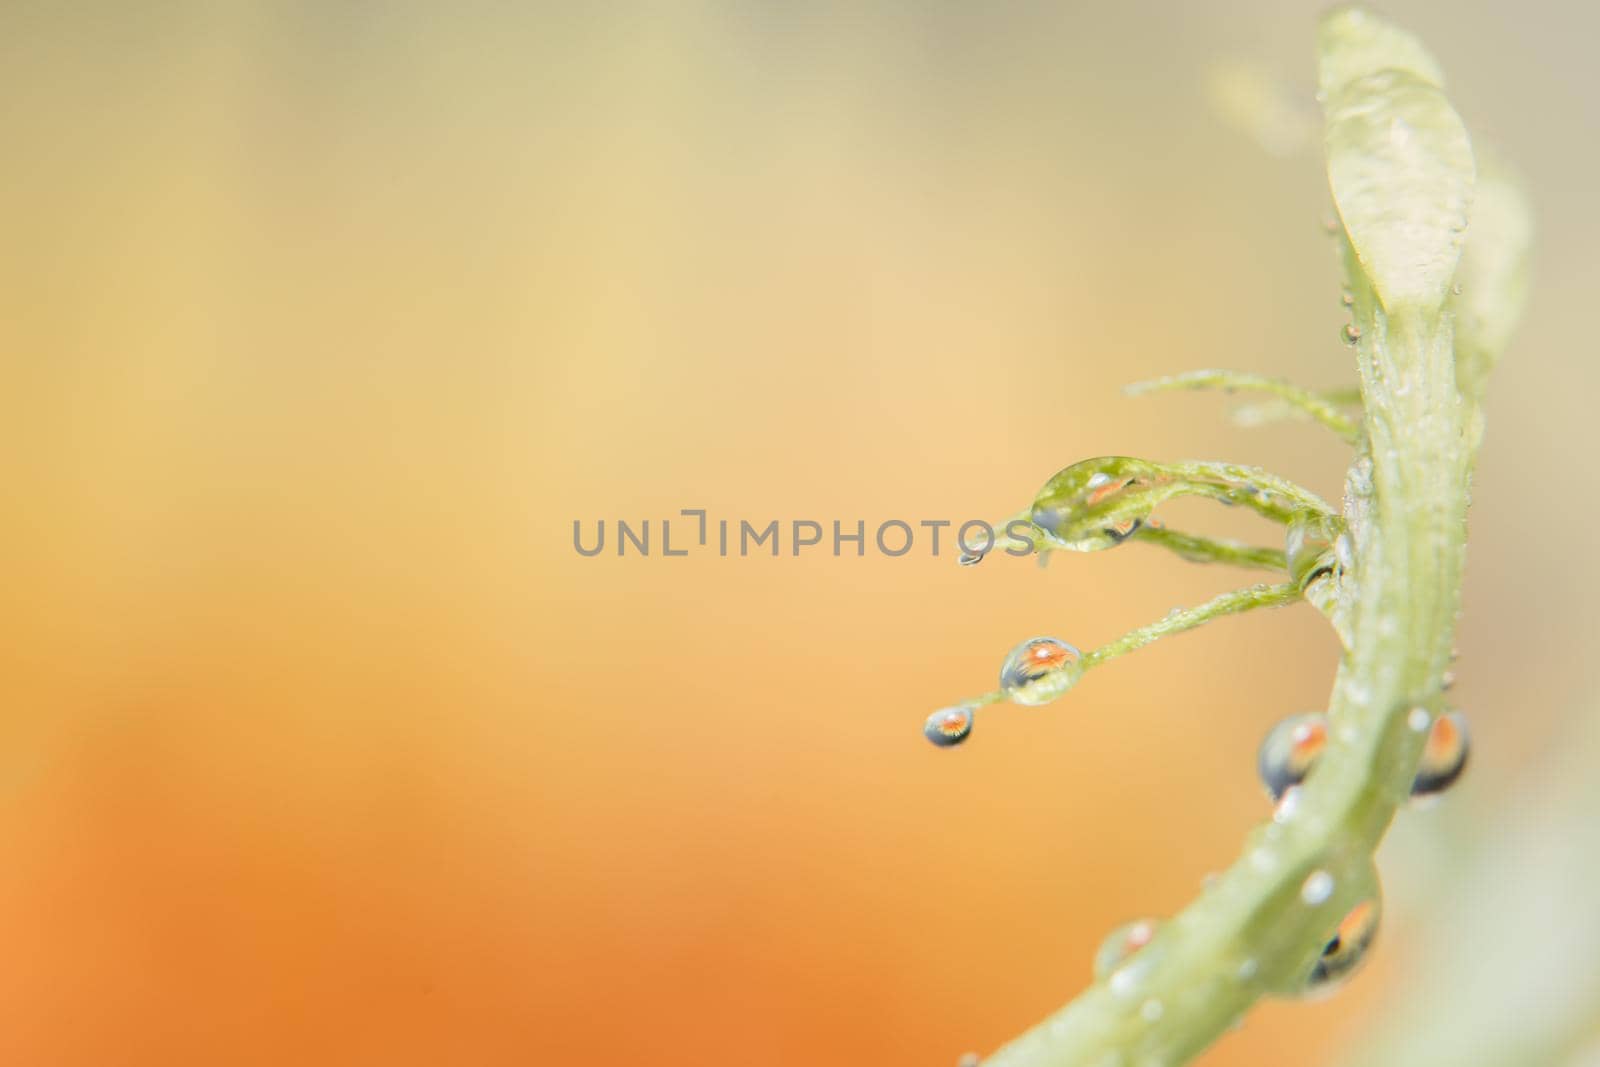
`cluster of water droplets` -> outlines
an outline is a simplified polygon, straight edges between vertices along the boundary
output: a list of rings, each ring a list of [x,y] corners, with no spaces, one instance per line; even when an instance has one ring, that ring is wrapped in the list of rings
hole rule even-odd
[[[1257,753],[1259,779],[1276,805],[1275,822],[1286,822],[1294,817],[1303,784],[1313,772],[1331,738],[1330,718],[1323,712],[1307,712],[1288,717],[1270,728]],[[1294,995],[1318,995],[1341,987],[1359,968],[1369,955],[1379,927],[1382,903],[1375,871],[1370,872],[1356,903],[1343,914],[1310,969],[1276,992]],[[1408,711],[1405,725],[1414,732],[1427,734],[1421,759],[1409,792],[1418,801],[1435,797],[1461,777],[1470,748],[1464,715],[1453,709],[1437,715],[1420,706]],[[1311,908],[1322,908],[1334,898],[1338,886],[1333,873],[1318,869],[1309,874],[1300,887],[1300,902]]]
[[[1293,791],[1306,780],[1329,740],[1329,717],[1323,712],[1306,712],[1282,720],[1269,731],[1258,750],[1257,767],[1263,785],[1276,804],[1293,803]],[[1411,796],[1419,799],[1437,796],[1459,779],[1470,755],[1470,740],[1464,715],[1454,708],[1436,716],[1423,707],[1415,707],[1407,715],[1407,727],[1418,733],[1427,732],[1422,758],[1411,787]]]
[[[1167,468],[1124,457],[1102,457],[1063,468],[1040,490],[1026,516],[1045,541],[1041,548],[1093,551],[1118,545],[1145,524],[1156,504],[1181,489]],[[1252,957],[1239,961],[1236,978],[1242,982],[1262,982],[1269,993],[1315,996],[1343,986],[1368,958],[1379,927],[1382,900],[1375,871],[1370,868],[1357,885],[1341,885],[1333,872],[1317,868],[1304,877],[1298,896],[1326,937],[1307,968],[1288,978],[1262,975],[1261,962]],[[1003,697],[1015,704],[1035,707],[1057,699],[1075,685],[1085,669],[1079,649],[1056,637],[1033,637],[1012,648],[1001,669],[999,694],[935,711],[924,723],[925,736],[938,747],[955,746],[971,736],[978,708]],[[1268,842],[1296,818],[1303,787],[1332,738],[1328,714],[1318,711],[1289,716],[1269,730],[1257,753],[1258,773],[1275,806],[1274,824],[1266,829]],[[1341,577],[1354,566],[1354,545],[1342,523],[1326,513],[1308,511],[1286,517],[1285,555],[1290,577],[1307,598],[1332,617]],[[1162,1017],[1164,1005],[1145,991],[1146,979],[1157,963],[1150,948],[1163,928],[1160,919],[1140,918],[1115,928],[1094,955],[1093,972],[1117,997],[1136,998],[1140,1016],[1151,1024]],[[1410,794],[1419,800],[1436,796],[1461,777],[1470,745],[1464,718],[1456,709],[1437,714],[1419,706],[1407,714],[1407,727],[1428,736]],[[1270,503],[1267,491],[1254,484],[1219,479],[1209,494],[1228,503],[1249,502],[1245,488]],[[1355,467],[1346,492],[1359,500],[1371,496],[1371,463]],[[1251,855],[1269,865],[1280,862],[1269,845]],[[1352,322],[1344,328],[1344,340],[1358,344],[1362,330]],[[981,561],[984,554],[967,552],[958,561],[965,566]],[[1341,302],[1352,309],[1356,296],[1346,290]],[[1357,901],[1342,911],[1321,914],[1349,900]],[[963,1058],[962,1067],[978,1063],[973,1055]]]
[[[1382,907],[1376,871],[1370,869],[1355,890],[1356,903],[1340,914],[1309,968],[1269,984],[1269,990],[1280,995],[1317,996],[1342,987],[1366,961],[1377,935]],[[1276,822],[1291,819],[1301,790],[1331,739],[1329,719],[1324,712],[1307,712],[1288,717],[1271,728],[1258,750],[1257,761],[1260,779],[1276,805]],[[1460,777],[1469,749],[1464,717],[1455,709],[1436,716],[1420,706],[1407,715],[1408,728],[1429,734],[1411,792],[1415,798],[1433,797]],[[1134,997],[1151,962],[1141,957],[1163,927],[1160,919],[1142,918],[1118,926],[1101,942],[1093,961],[1094,975],[1116,991]],[[1299,888],[1298,899],[1308,909],[1324,909],[1334,902],[1340,886],[1333,872],[1319,868],[1308,873]],[[1258,960],[1246,957],[1237,968],[1238,981],[1260,981]],[[1139,1005],[1142,1018],[1160,1017],[1159,1000]],[[1270,863],[1270,848],[1257,850]],[[1208,878],[1208,891],[1216,885]],[[1268,830],[1268,837],[1282,830]]]
[[[1007,655],[1000,672],[1000,689],[1012,703],[1027,706],[1041,705],[1056,699],[1074,685],[1082,673],[1082,654],[1076,647],[1058,638],[1044,636],[1031,638],[1019,644]],[[928,716],[924,724],[924,736],[938,747],[950,747],[961,743],[971,735],[977,711],[983,701],[973,701],[939,709]]]

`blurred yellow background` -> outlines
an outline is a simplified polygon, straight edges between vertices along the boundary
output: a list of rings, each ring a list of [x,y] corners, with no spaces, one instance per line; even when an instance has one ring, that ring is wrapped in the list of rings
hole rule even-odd
[[[715,520],[991,519],[1015,511],[1058,466],[1104,452],[1255,461],[1336,496],[1346,456],[1312,427],[1234,428],[1218,397],[1123,398],[1122,383],[1197,366],[1242,366],[1324,386],[1352,382],[1316,147],[1275,157],[1221,116],[1205,87],[1218,61],[1253,63],[1309,107],[1315,4],[681,2],[672,4],[6,4],[0,15],[4,475],[10,498],[0,766],[0,1063],[23,1065],[377,1064],[938,1065],[998,1045],[1082,988],[1100,935],[1127,918],[1179,909],[1266,809],[1252,772],[1256,740],[1283,713],[1322,706],[1336,655],[1326,627],[1304,609],[1233,619],[1107,667],[1054,707],[995,710],[963,749],[937,751],[918,735],[928,710],[988,688],[1013,642],[1043,632],[1087,646],[1246,579],[1139,548],[1053,562],[879,556],[579,558],[571,522],[660,519],[700,506]],[[1600,101],[1592,10],[1437,1],[1388,6],[1439,53],[1467,121],[1523,167],[1543,220],[1531,315],[1496,383],[1478,484],[1458,695],[1475,725],[1473,768],[1445,808],[1490,811],[1518,790],[1587,699],[1595,483],[1589,461]],[[1425,915],[1399,913],[1354,987],[1318,1005],[1268,1004],[1206,1057],[1208,1065],[1327,1064],[1396,986]],[[1213,532],[1268,537],[1245,517],[1173,512]],[[1425,887],[1425,864],[1385,872]]]

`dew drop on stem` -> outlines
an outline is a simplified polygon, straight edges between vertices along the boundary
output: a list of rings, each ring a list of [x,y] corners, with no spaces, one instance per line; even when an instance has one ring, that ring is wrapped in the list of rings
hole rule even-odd
[[[1074,684],[1081,670],[1081,653],[1075,646],[1054,637],[1035,637],[1021,643],[1008,655],[1000,673],[1000,685],[1014,703],[1032,706],[1046,703],[1061,695]]]
[[[1436,796],[1446,790],[1459,779],[1466,766],[1470,750],[1470,740],[1464,715],[1458,710],[1450,710],[1434,719],[1431,725],[1411,791],[1413,798],[1426,798]]]
[[[1307,712],[1284,719],[1269,731],[1258,750],[1257,763],[1259,777],[1275,803],[1282,801],[1290,789],[1303,783],[1328,741],[1327,715],[1322,712]]]
[[[1102,942],[1094,956],[1093,971],[1097,979],[1106,979],[1136,953],[1145,947],[1154,937],[1159,927],[1158,920],[1146,918],[1132,921],[1115,928]]]
[[[1356,905],[1341,920],[1334,934],[1325,945],[1320,956],[1307,979],[1305,991],[1309,993],[1327,992],[1342,986],[1367,959],[1378,930],[1380,911],[1379,900],[1375,896]]]
[[[924,733],[930,742],[940,747],[950,747],[961,743],[970,736],[975,718],[975,708],[970,705],[958,705],[938,710],[929,715],[924,724]]]

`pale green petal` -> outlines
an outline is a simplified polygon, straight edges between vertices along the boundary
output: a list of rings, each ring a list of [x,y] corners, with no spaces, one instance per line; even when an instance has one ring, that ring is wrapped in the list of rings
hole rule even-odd
[[[1345,10],[1326,19],[1319,40],[1325,114],[1327,165],[1333,197],[1356,255],[1388,312],[1411,308],[1435,312],[1445,300],[1457,267],[1472,201],[1475,165],[1465,126],[1440,89],[1436,66],[1414,39],[1367,16]]]
[[[1455,336],[1458,384],[1464,397],[1474,404],[1481,398],[1487,378],[1505,348],[1522,313],[1528,291],[1534,222],[1532,210],[1519,179],[1503,164],[1487,156],[1480,170],[1473,210],[1471,234],[1455,276],[1459,293],[1451,302],[1456,315]]]

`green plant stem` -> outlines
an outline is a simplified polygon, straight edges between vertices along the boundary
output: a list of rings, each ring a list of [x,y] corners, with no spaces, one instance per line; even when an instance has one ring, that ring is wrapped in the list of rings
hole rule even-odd
[[[1453,639],[1464,547],[1468,456],[1455,386],[1448,319],[1411,316],[1391,323],[1364,287],[1355,312],[1364,332],[1359,354],[1371,454],[1356,461],[1348,519],[1355,546],[1355,599],[1351,648],[1337,674],[1330,709],[1333,731],[1317,772],[1306,782],[1294,819],[1264,824],[1252,834],[1240,859],[1121,970],[983,1062],[990,1067],[1045,1067],[1178,1064],[1202,1051],[1267,991],[1293,989],[1342,915],[1372,892],[1371,856],[1409,787],[1425,735],[1407,726],[1409,709],[1437,706]],[[1321,905],[1306,904],[1300,889],[1314,870],[1331,874],[1335,892]],[[1159,628],[1185,629],[1180,617],[1132,633],[1113,645],[1146,643]],[[1231,594],[1275,600],[1293,595],[1292,587],[1278,586]],[[1111,654],[1109,645],[1084,660]]]
[[[1219,389],[1230,392],[1249,391],[1265,393],[1275,397],[1291,410],[1318,422],[1351,443],[1360,441],[1360,424],[1339,410],[1336,403],[1321,394],[1298,387],[1287,381],[1246,372],[1209,369],[1183,373],[1133,384],[1124,389],[1130,395],[1190,389]]]
[[[1162,619],[1138,628],[1085,654],[1081,662],[1084,671],[1141,648],[1159,639],[1196,628],[1224,615],[1238,614],[1258,608],[1282,606],[1296,602],[1300,597],[1299,588],[1293,583],[1260,584],[1224,593],[1193,607],[1175,609]]]
[[[1073,669],[1056,673],[1054,683],[1041,682],[1039,687],[1050,692],[1049,699],[1055,699],[1074,687],[1087,671],[1163,638],[1193,629],[1222,617],[1244,613],[1258,608],[1283,606],[1297,602],[1302,594],[1297,585],[1291,582],[1279,584],[1259,584],[1221,594],[1199,605],[1174,609],[1162,619],[1135,629],[1083,655]],[[962,701],[964,705],[978,708],[1005,701],[1011,696],[1002,688]]]
[[[1274,399],[1256,403],[1240,405],[1231,412],[1231,418],[1234,424],[1243,427],[1257,427],[1290,419],[1305,419],[1311,417],[1304,409],[1281,399]],[[1322,401],[1337,408],[1358,406],[1361,402],[1359,386],[1346,387],[1336,387],[1314,391],[1313,395]],[[1359,411],[1351,419],[1353,425],[1359,426]]]
[[[1346,7],[1327,14],[1318,32],[1328,178],[1338,214],[1363,406],[1357,458],[1347,473],[1343,530],[1332,536],[1336,570],[1306,586],[1324,591],[1313,600],[1334,624],[1344,649],[1329,702],[1329,740],[1296,797],[1248,835],[1241,857],[1146,945],[1068,1005],[985,1060],[986,1067],[1177,1067],[1200,1053],[1264,995],[1299,995],[1343,916],[1379,896],[1373,854],[1410,789],[1433,716],[1439,712],[1459,607],[1469,483],[1481,422],[1482,388],[1519,314],[1526,283],[1530,214],[1513,180],[1502,176],[1484,188],[1485,238],[1462,254],[1478,171],[1464,125],[1445,96],[1439,66],[1416,39],[1367,12]],[[1162,469],[1228,503],[1248,502],[1230,490],[1240,484],[1270,494],[1248,501],[1265,515],[1293,524],[1326,514],[1323,506],[1270,486],[1253,470],[1180,463]],[[1291,597],[1293,586],[1263,586],[1230,594],[1132,633],[1082,658],[1083,669],[1209,617]],[[1074,480],[1099,470],[1075,466],[1057,475],[1063,511],[1090,504]],[[1289,540],[1305,547],[1308,530],[1294,525]],[[1313,548],[1327,541],[1330,526],[1310,540]],[[1454,280],[1478,283],[1453,294]],[[1187,380],[1214,383],[1214,371]]]
[[[1129,539],[1165,548],[1190,562],[1219,563],[1248,568],[1282,572],[1288,568],[1284,550],[1253,545],[1227,539],[1211,538],[1179,531],[1163,526],[1147,524],[1138,529]]]

